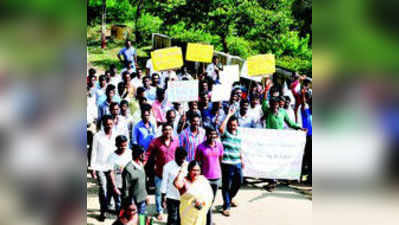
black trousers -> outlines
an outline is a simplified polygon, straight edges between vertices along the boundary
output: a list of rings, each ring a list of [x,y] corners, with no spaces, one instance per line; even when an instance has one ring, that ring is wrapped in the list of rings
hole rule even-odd
[[[172,199],[167,198],[166,200],[167,202],[167,210],[168,214],[167,221],[167,225],[180,225],[180,218],[179,211],[180,201]]]
[[[312,183],[312,136],[307,136],[305,148],[302,165],[302,175],[308,175],[307,183]]]

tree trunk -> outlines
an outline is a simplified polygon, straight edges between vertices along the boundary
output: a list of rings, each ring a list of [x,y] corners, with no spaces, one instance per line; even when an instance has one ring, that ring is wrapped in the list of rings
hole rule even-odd
[[[102,0],[102,13],[101,20],[102,18],[101,35],[101,47],[103,50],[106,46],[106,0]]]
[[[221,35],[222,40],[223,50],[224,53],[228,53],[228,48],[226,39],[226,35]]]
[[[143,0],[139,0],[137,3],[137,7],[135,19],[135,33],[136,43],[140,43],[142,39],[141,35],[137,28],[138,21],[141,15],[141,11],[142,7],[144,1]]]

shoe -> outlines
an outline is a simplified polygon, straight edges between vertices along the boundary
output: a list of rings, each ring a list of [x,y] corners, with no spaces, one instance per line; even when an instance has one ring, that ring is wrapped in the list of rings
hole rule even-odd
[[[104,213],[100,215],[99,220],[100,222],[104,222],[107,217],[106,218],[106,213],[105,215]]]
[[[158,221],[163,221],[164,219],[164,217],[162,213],[159,213],[156,218]]]
[[[232,200],[231,202],[231,206],[234,207],[238,207],[238,203],[236,201]]]
[[[226,216],[227,217],[231,216],[230,215],[230,210],[227,209],[222,211],[222,215]]]

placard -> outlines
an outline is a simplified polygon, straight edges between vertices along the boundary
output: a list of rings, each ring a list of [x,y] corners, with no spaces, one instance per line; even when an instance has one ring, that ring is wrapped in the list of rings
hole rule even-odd
[[[183,102],[194,101],[198,101],[198,89],[199,87],[198,80],[191,80],[189,81],[173,81],[168,83],[167,96],[169,102]]]
[[[231,96],[232,84],[223,84],[222,82],[222,85],[214,85],[212,91],[211,101],[214,102],[225,101],[229,101],[229,100]]]
[[[170,47],[172,48],[167,48],[156,50],[152,52],[151,53],[151,57],[153,65],[155,71],[163,71],[171,69],[175,69],[179,68],[184,65],[183,64],[182,51],[180,47]]]
[[[257,76],[273,74],[276,70],[275,65],[275,59],[274,55],[270,54],[264,54],[266,55],[261,55],[253,56],[249,57],[247,61],[248,71],[248,75],[251,76]]]
[[[220,81],[223,85],[226,84],[231,84],[235,82],[240,80],[239,65],[225,65],[227,66],[223,66],[223,71],[220,72]]]
[[[187,45],[186,58],[187,61],[201,62],[206,63],[211,63],[212,61],[213,54],[214,48],[212,45],[203,44],[195,43],[188,43]]]

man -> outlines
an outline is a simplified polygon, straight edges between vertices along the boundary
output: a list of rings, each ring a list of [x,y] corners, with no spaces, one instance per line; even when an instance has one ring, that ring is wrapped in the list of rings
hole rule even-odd
[[[308,89],[304,88],[301,90],[302,102],[302,106],[301,111],[303,127],[307,129],[307,136],[305,148],[304,156],[303,156],[302,175],[307,174],[308,174],[307,180],[306,180],[305,184],[310,185],[312,185],[312,97],[311,92],[308,91]]]
[[[155,101],[156,97],[156,88],[152,86],[151,85],[151,80],[149,76],[145,76],[144,78],[143,76],[143,87],[145,88],[144,97],[146,97],[149,104],[151,104]]]
[[[146,153],[147,164],[148,168],[154,168],[155,178],[155,195],[156,209],[158,214],[157,217],[158,220],[163,220],[163,210],[161,198],[161,187],[163,171],[163,168],[165,164],[174,159],[176,149],[179,145],[178,139],[172,136],[172,130],[173,132],[172,126],[168,124],[164,124],[162,127],[162,132],[163,132],[162,136],[157,138],[152,141]]]
[[[113,130],[116,135],[123,135],[127,137],[129,137],[128,126],[128,124],[126,120],[123,116],[120,115],[120,108],[118,103],[114,102],[112,102],[110,106],[110,109],[111,115],[114,121],[113,121],[114,123]]]
[[[106,80],[106,76],[104,75],[100,75],[99,78],[98,86],[95,93],[96,93],[96,103],[97,107],[98,105],[106,100],[106,93],[105,95],[107,85]]]
[[[159,87],[162,87],[159,74],[155,73],[153,73],[151,79],[152,77],[151,82],[152,80],[151,85],[151,86],[155,88],[155,89]]]
[[[220,73],[223,69],[222,65],[219,62],[219,60],[217,56],[213,56],[212,61],[212,63],[208,65],[206,69],[206,73],[207,73],[209,77],[211,77],[214,82],[215,83],[219,82],[219,79]]]
[[[153,59],[149,58],[146,63],[146,75],[149,76],[153,74],[153,73],[157,73],[157,71],[155,71],[153,67],[152,60]]]
[[[272,97],[270,103],[270,109],[267,103],[266,99],[263,104],[263,109],[266,120],[266,128],[269,129],[276,129],[280,130],[284,129],[285,124],[286,125],[290,128],[297,130],[301,130],[306,132],[307,129],[301,127],[290,119],[286,111],[285,110],[280,108],[280,101],[279,97]],[[269,183],[267,187],[266,187],[268,191],[272,191],[276,186],[277,184],[277,180],[267,180]]]
[[[162,124],[159,126],[156,137],[158,137],[162,135],[162,125],[164,124],[168,124],[172,126],[173,130],[173,135],[174,137],[178,137],[177,129],[178,123],[177,125],[178,121],[176,119],[177,114],[175,109],[171,109],[166,112],[166,122]]]
[[[224,152],[222,144],[219,142],[217,142],[218,136],[216,129],[212,127],[208,127],[206,130],[206,135],[207,139],[203,143],[198,146],[195,159],[202,165],[202,174],[208,179],[213,191],[213,196],[214,196],[212,204],[216,196],[216,192],[221,185],[221,179],[222,175],[221,171],[221,167],[220,165],[223,158],[223,152]],[[208,210],[207,219],[207,225],[212,225],[212,207]]]
[[[125,45],[126,46],[122,49],[120,51],[117,55],[118,58],[121,63],[127,67],[127,66],[130,61],[133,71],[136,71],[137,63],[137,55],[136,50],[132,45],[130,40],[126,40]]]
[[[92,75],[90,74],[87,79],[88,79],[87,84],[87,86],[89,90],[91,96],[95,96],[96,88],[96,81],[97,79],[95,75]]]
[[[100,129],[101,121],[103,116],[108,115],[110,115],[110,105],[112,102],[114,98],[115,94],[115,86],[111,84],[107,86],[106,91],[106,97],[105,101],[101,103],[98,107],[98,120],[97,129]]]
[[[213,102],[210,111],[204,115],[203,122],[205,127],[207,127],[211,126],[216,128],[217,129],[219,128],[225,117],[225,113],[222,106],[222,102]]]
[[[222,168],[222,193],[224,202],[222,214],[225,216],[230,216],[230,212],[231,206],[236,207],[237,203],[232,199],[235,197],[239,190],[243,181],[242,168],[244,168],[241,147],[241,140],[238,128],[238,122],[237,118],[233,116],[235,113],[235,108],[231,107],[228,112],[226,117],[219,129],[220,134],[224,149],[223,157],[221,166]]]
[[[109,156],[107,162],[109,166],[110,172],[111,184],[113,192],[113,197],[115,201],[115,210],[118,216],[121,208],[121,204],[122,198],[121,200],[122,186],[122,173],[125,167],[132,159],[132,154],[127,150],[129,142],[127,137],[123,135],[116,136],[116,144],[117,150]]]
[[[284,129],[285,122],[292,129],[306,131],[306,129],[301,128],[301,127],[290,119],[286,111],[285,110],[280,108],[279,98],[277,97],[272,97],[270,103],[270,108],[268,105],[266,100],[264,101],[262,109],[263,109],[266,120],[266,128],[269,129],[277,129],[281,130]]]
[[[150,106],[146,104],[142,106],[141,113],[141,118],[142,120],[136,124],[132,132],[132,144],[136,144],[143,147],[146,152],[148,148],[155,135],[155,125],[150,122],[151,110],[151,106]]]
[[[146,174],[144,168],[144,161],[145,157],[144,150],[142,146],[134,145],[132,155],[133,160],[128,163],[123,171],[122,176],[122,181],[123,185],[122,190],[122,200],[124,205],[130,203],[134,202],[137,206],[139,215],[146,215],[146,202],[147,198],[146,181]]]
[[[249,102],[247,99],[243,99],[240,103],[240,108],[238,116],[238,120],[239,124],[240,127],[251,128],[259,128],[257,123],[256,122],[256,118],[255,118],[250,114],[248,112],[249,106]]]
[[[128,101],[124,100],[123,99],[120,103],[120,109],[121,113],[120,114],[124,119],[127,123],[128,128],[129,140],[131,140],[132,128],[133,130],[134,124],[134,119],[129,109],[129,105]]]
[[[184,148],[178,147],[175,153],[175,160],[170,161],[164,166],[162,179],[161,188],[163,206],[167,205],[166,206],[168,214],[167,225],[180,225],[180,217],[179,213],[180,197],[179,191],[175,187],[173,183],[176,177],[184,162],[187,154]]]
[[[112,194],[112,190],[110,190],[110,186],[109,167],[107,161],[108,158],[112,153],[115,147],[115,140],[116,136],[113,131],[113,120],[110,115],[106,115],[102,117],[102,122],[104,129],[99,131],[93,138],[93,146],[91,158],[92,169],[92,177],[97,180],[99,186],[99,190],[100,212],[100,221],[104,221],[108,210],[108,205],[110,201],[110,195]]]
[[[256,94],[250,96],[250,106],[248,109],[248,115],[250,115],[250,117],[254,118],[256,124],[255,127],[259,127],[259,128],[263,127],[263,123],[262,119],[264,115],[263,114],[262,107],[260,103],[260,95],[256,93]]]
[[[198,146],[200,144],[205,140],[205,130],[201,127],[200,126],[201,121],[200,116],[199,114],[194,114],[191,118],[190,122],[190,126],[181,132],[179,139],[180,139],[180,146],[184,148],[188,154],[187,155],[187,161],[190,162],[195,159],[195,153]]]
[[[172,105],[166,101],[165,100],[165,90],[161,88],[157,88],[156,93],[156,99],[154,103],[152,104],[152,108],[153,114],[156,120],[157,126],[158,127],[162,124],[166,122],[166,111],[172,108]]]

